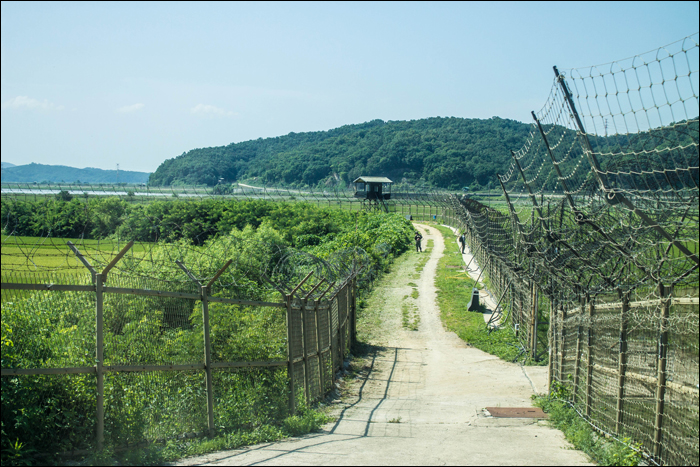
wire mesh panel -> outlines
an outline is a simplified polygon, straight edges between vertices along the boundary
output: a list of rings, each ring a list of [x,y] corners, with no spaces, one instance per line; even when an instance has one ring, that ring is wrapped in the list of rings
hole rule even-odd
[[[146,441],[161,440],[205,434],[207,430],[207,401],[204,371],[181,371],[112,372],[105,374],[105,443],[114,446],[125,446]]]
[[[218,430],[248,429],[282,419],[289,415],[289,389],[287,369],[286,365],[278,367],[238,368],[217,369],[213,374],[215,424]]]
[[[246,306],[233,304],[210,302],[208,306],[210,330],[211,353],[213,362],[258,362],[287,361],[287,349],[286,316],[284,308],[257,306]],[[201,328],[201,304],[193,314],[193,321]],[[201,345],[199,353],[203,355]]]
[[[330,325],[330,314],[331,304],[327,299],[318,304],[317,313],[318,311],[318,324],[319,346],[320,350],[319,361],[321,383],[320,394],[322,396],[326,394],[331,388],[333,377],[331,346],[330,336],[332,331]]]
[[[12,440],[36,440],[36,449],[48,453],[95,449],[96,409],[96,379],[94,374],[53,374],[49,375],[2,375],[2,411],[3,437]],[[6,354],[3,350],[3,366]]]
[[[347,287],[344,287],[338,294],[336,298],[338,305],[338,357],[341,364],[345,355],[347,339],[347,320],[348,298],[348,292]]]
[[[30,290],[2,289],[2,339],[9,344],[3,346],[2,368],[37,368],[90,367],[95,364],[95,293],[87,291],[64,291],[48,289]],[[32,277],[9,274],[2,277],[2,282],[14,282],[21,279],[24,283],[45,284],[54,284],[74,281],[86,285],[90,283],[89,277],[54,274],[43,274]]]
[[[292,306],[291,311],[291,341],[289,344],[291,348],[291,352],[290,353],[293,360],[304,357],[305,348],[303,338],[303,330],[302,309],[299,303],[294,302]]]
[[[327,301],[322,301],[318,306],[318,323],[319,329],[318,333],[320,338],[319,343],[320,349],[327,349],[330,345],[330,328],[329,315],[330,303]]]
[[[309,302],[304,305],[303,311],[304,327],[304,346],[306,355],[311,355],[315,353],[318,347],[317,331],[316,322],[317,321],[316,310],[314,302]]]
[[[334,365],[338,365],[343,360],[339,348],[340,342],[339,327],[339,314],[340,300],[337,295],[332,298],[330,312],[331,310],[331,324],[330,335],[332,350],[332,361]],[[334,367],[332,371],[336,371]]]
[[[204,361],[201,309],[196,313],[195,300],[175,297],[155,296],[115,293],[105,293],[104,304],[104,359],[105,365],[154,365],[200,363]],[[196,291],[191,282],[182,282],[178,283],[121,274],[110,274],[108,283],[110,287],[144,290],[163,290],[192,294]]]
[[[3,437],[13,440],[36,440],[49,453],[93,448],[95,439],[96,380],[94,370],[96,352],[95,341],[95,294],[88,291],[67,291],[51,290],[52,284],[78,284],[85,286],[90,283],[90,276],[66,274],[25,274],[11,273],[2,275],[2,283],[35,284],[50,284],[43,290],[2,289],[2,363]],[[51,370],[64,367],[60,374],[12,374],[12,372]],[[83,374],[65,374],[71,371],[78,371]]]
[[[305,387],[305,382],[306,374],[305,365],[304,361],[300,361],[293,364],[293,376],[295,383],[295,392],[296,406],[300,407],[306,404]]]

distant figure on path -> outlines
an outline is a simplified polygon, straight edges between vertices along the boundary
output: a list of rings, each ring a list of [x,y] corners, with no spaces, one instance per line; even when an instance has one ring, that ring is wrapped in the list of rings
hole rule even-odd
[[[459,242],[461,245],[461,253],[464,254],[465,246],[465,233],[462,233],[459,238]]]
[[[422,252],[421,244],[422,236],[417,230],[414,237],[416,244],[416,251],[418,252]]]

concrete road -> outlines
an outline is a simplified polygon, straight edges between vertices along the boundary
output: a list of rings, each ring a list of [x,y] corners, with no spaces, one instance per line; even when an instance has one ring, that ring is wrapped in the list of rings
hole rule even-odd
[[[434,280],[437,262],[444,249],[442,237],[436,229],[419,225],[426,240],[432,238],[435,246],[427,253],[431,255],[418,281],[420,320],[419,331],[402,330],[399,324],[380,348],[366,359],[357,377],[343,382],[345,396],[336,407],[336,421],[325,426],[322,432],[299,438],[182,460],[179,465],[510,465],[592,465],[583,453],[570,449],[561,432],[547,426],[545,422],[531,419],[501,419],[492,417],[483,409],[488,406],[515,407],[531,407],[530,397],[535,391],[545,391],[547,369],[540,367],[526,368],[506,362],[467,345],[453,333],[444,331],[439,317]],[[406,285],[410,277],[398,277],[395,286],[381,291],[388,303],[398,302],[412,289]],[[401,321],[400,311],[387,311],[387,320]]]

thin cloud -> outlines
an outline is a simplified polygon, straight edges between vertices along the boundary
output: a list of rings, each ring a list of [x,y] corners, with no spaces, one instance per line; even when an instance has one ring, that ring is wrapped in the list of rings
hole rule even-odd
[[[227,111],[212,105],[198,104],[190,110],[192,114],[206,115],[210,115],[226,117],[233,116],[237,113],[231,111]]]
[[[3,110],[8,109],[19,109],[42,110],[64,110],[64,105],[57,106],[47,100],[42,101],[26,96],[17,96],[3,103],[1,107]]]
[[[128,113],[136,111],[141,109],[145,107],[145,104],[141,103],[138,103],[134,104],[121,107],[117,109],[117,112],[124,113]]]

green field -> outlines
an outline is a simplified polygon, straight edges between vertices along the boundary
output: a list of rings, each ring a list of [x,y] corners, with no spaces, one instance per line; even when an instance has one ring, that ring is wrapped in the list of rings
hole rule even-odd
[[[2,235],[2,243],[1,250],[2,260],[1,269],[3,274],[10,272],[47,272],[70,273],[82,273],[87,271],[85,267],[67,245],[68,240],[72,242],[94,267],[99,270],[99,266],[108,264],[127,243],[109,239],[105,240],[94,240],[41,237],[11,236]],[[146,242],[138,242],[127,253],[128,257],[140,257],[154,245]]]

